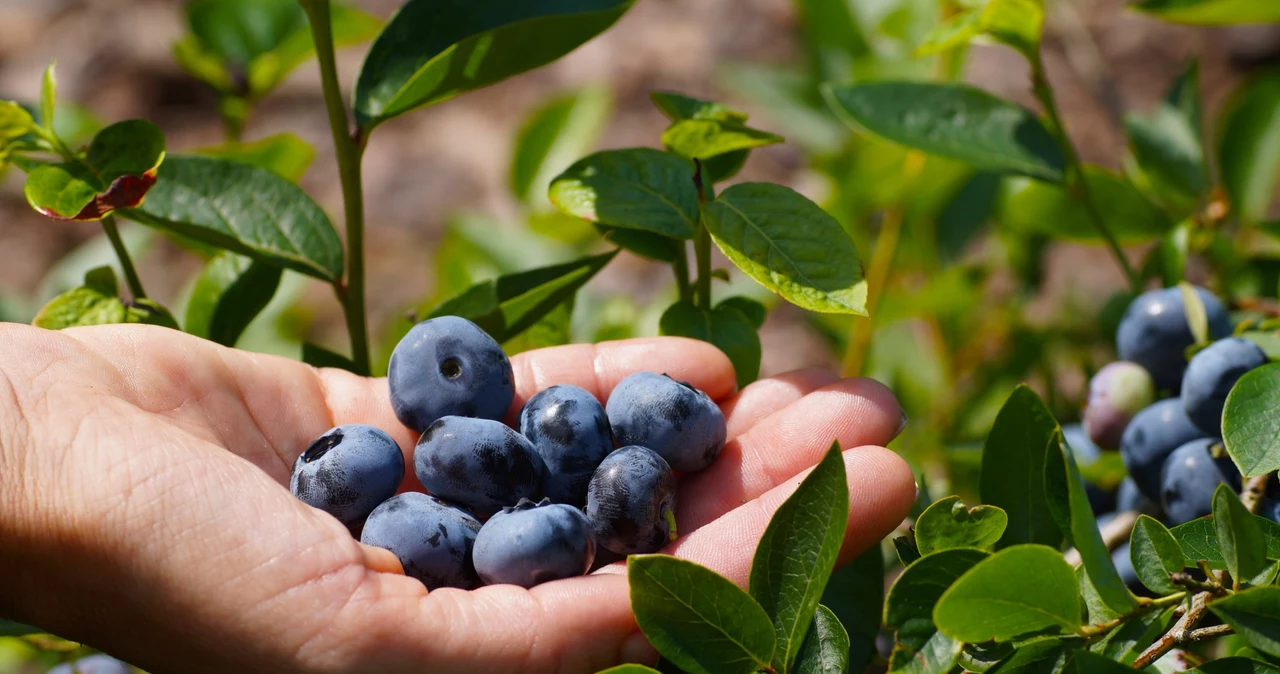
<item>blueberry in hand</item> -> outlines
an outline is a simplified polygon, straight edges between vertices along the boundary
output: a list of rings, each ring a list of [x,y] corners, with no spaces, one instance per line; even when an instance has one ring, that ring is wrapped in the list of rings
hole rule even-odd
[[[1138,413],[1129,424],[1122,438],[1120,453],[1129,474],[1133,479],[1140,493],[1153,501],[1160,500],[1160,473],[1165,461],[1174,450],[1190,441],[1206,437],[1205,433],[1195,426],[1187,416],[1180,399],[1170,398],[1158,402]]]
[[[1098,371],[1090,381],[1088,397],[1083,415],[1083,426],[1089,437],[1100,448],[1113,450],[1118,448],[1124,431],[1133,416],[1153,403],[1156,398],[1155,383],[1146,369],[1135,363],[1121,361],[1108,364]]]
[[[612,435],[604,408],[596,398],[584,389],[570,385],[558,385],[539,392],[526,403],[520,416],[520,431],[536,449],[545,466],[541,494],[556,503],[565,503],[580,507],[586,503],[587,485],[599,464],[613,449]]]
[[[1162,504],[1167,517],[1172,525],[1178,525],[1211,514],[1214,493],[1219,484],[1227,484],[1237,492],[1241,486],[1241,476],[1231,459],[1223,451],[1217,458],[1213,454],[1213,447],[1219,442],[1211,438],[1203,438],[1183,444],[1168,458],[1162,473]]]
[[[595,541],[588,520],[579,509],[566,504],[554,504],[547,498],[536,504],[523,498],[516,506],[505,508],[487,521],[476,538],[474,557],[476,571],[485,584],[511,584],[529,588],[545,582],[584,575],[591,567],[595,552]]]
[[[1186,365],[1185,350],[1195,342],[1190,329],[1181,290],[1177,287],[1147,291],[1134,300],[1124,314],[1117,332],[1117,347],[1121,360],[1134,362],[1145,368],[1151,375],[1159,388],[1178,392]],[[1219,339],[1232,333],[1232,325],[1226,309],[1220,300],[1205,289],[1197,287],[1196,291],[1205,307],[1208,323],[1210,339]]]
[[[636,445],[649,448],[661,455],[674,470],[685,472],[699,471],[710,465],[718,456],[724,444],[727,434],[725,417],[720,409],[706,394],[683,382],[676,381],[668,376],[649,373],[637,373],[626,378],[615,388],[606,405],[607,415],[616,441],[620,446]]]
[[[395,494],[404,476],[405,466],[403,455],[397,443],[385,432],[375,427],[358,424],[348,424],[332,429],[313,442],[295,461],[290,480],[290,488],[294,495],[307,504],[330,513],[354,532],[377,506]]]
[[[1268,357],[1257,344],[1244,338],[1230,337],[1213,343],[1195,355],[1190,362],[1183,377],[1181,398],[1188,417],[1208,435],[1221,435],[1222,416],[1227,396],[1238,380],[1247,372],[1268,363]]]
[[[654,451],[640,446],[630,446],[619,449],[608,456],[596,471],[589,484],[586,513],[601,547],[621,555],[654,553],[676,538],[674,511],[676,504],[676,481],[672,470],[665,460]]]
[[[535,495],[541,483],[544,467],[535,449],[525,437],[498,421],[454,416],[446,416],[433,423],[423,433],[414,450],[414,466],[417,477],[429,493],[470,510],[483,520],[504,507]]]
[[[108,655],[99,653],[87,656],[70,663],[64,663],[56,666],[49,670],[47,674],[132,674],[135,670],[122,662]]]
[[[470,514],[437,498],[418,492],[408,492],[393,497],[382,504],[369,516],[362,533],[361,542],[367,545],[387,549],[397,556],[406,575],[418,580],[431,590],[446,587],[473,589],[479,585],[472,562],[473,546],[481,523]]]
[[[393,410],[403,424],[420,434],[434,421],[445,416],[462,416],[498,420],[504,417],[514,398],[513,372],[508,358],[498,343],[474,323],[460,317],[447,316],[425,320],[413,327],[394,349],[388,369],[388,383]]]

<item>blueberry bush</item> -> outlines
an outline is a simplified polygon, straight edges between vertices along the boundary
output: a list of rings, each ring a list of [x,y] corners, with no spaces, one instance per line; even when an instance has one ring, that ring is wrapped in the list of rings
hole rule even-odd
[[[256,320],[290,301],[289,279],[301,274],[329,285],[346,321],[346,352],[303,342],[296,355],[309,364],[390,377],[391,401],[402,422],[423,434],[410,467],[379,429],[340,426],[305,449],[293,473],[294,494],[341,519],[364,542],[395,551],[406,572],[430,586],[529,585],[579,574],[625,554],[635,620],[662,656],[658,672],[1096,672],[1121,671],[1280,672],[1280,324],[1280,222],[1271,220],[1280,173],[1280,88],[1275,70],[1243,82],[1208,129],[1198,65],[1190,61],[1156,107],[1123,114],[1126,149],[1121,172],[1085,162],[1069,134],[1042,56],[1047,11],[1043,0],[890,0],[871,10],[849,0],[795,0],[806,62],[790,68],[731,62],[719,69],[722,87],[768,120],[762,123],[726,103],[655,90],[651,103],[670,123],[651,146],[593,152],[610,108],[610,91],[588,86],[546,102],[521,129],[508,181],[526,227],[500,233],[486,216],[459,215],[436,253],[436,291],[399,320],[370,332],[366,304],[362,157],[382,123],[553,62],[608,29],[638,0],[460,3],[408,0],[388,21],[329,0],[194,0],[184,5],[190,32],[173,47],[180,68],[215,91],[225,143],[177,152],[154,124],[136,118],[107,125],[57,95],[56,67],[47,68],[38,101],[0,101],[0,168],[24,172],[26,201],[43,216],[99,227],[114,256],[33,314],[43,328],[146,322],[241,347]],[[517,431],[498,422],[512,400],[508,354],[578,340],[601,341],[654,331],[708,341],[729,356],[742,387],[760,376],[762,326],[783,300],[841,356],[843,372],[888,382],[914,421],[894,445],[920,473],[918,502],[900,532],[836,570],[850,500],[837,444],[777,512],[759,543],[746,590],[698,565],[654,552],[674,536],[674,473],[704,469],[724,442],[724,416],[698,392],[652,373],[605,401],[559,386],[530,400]],[[243,142],[256,105],[295,69],[317,62],[342,185],[344,234],[297,182],[315,153],[292,133]],[[1128,287],[1086,312],[1070,302],[1048,319],[1032,317],[1052,245],[1064,241],[1102,246]],[[205,261],[176,311],[152,301],[131,258],[141,239],[159,233]],[[1194,25],[1280,22],[1280,5],[1260,0],[1140,0],[1129,7],[1152,20]],[[975,42],[1000,45],[1025,61],[1034,110],[961,82]],[[755,149],[791,141],[828,189],[820,205],[785,185],[735,180]],[[671,269],[671,290],[648,307],[586,286],[624,251]],[[0,620],[0,638],[19,638],[43,665],[126,667],[30,626]],[[701,416],[678,444],[645,410],[649,397],[667,395]],[[352,92],[340,90],[334,48],[369,43]],[[408,467],[432,494],[391,495]],[[424,548],[414,527],[444,531],[445,545]],[[578,405],[567,440],[555,410]],[[656,671],[627,664],[609,672]]]

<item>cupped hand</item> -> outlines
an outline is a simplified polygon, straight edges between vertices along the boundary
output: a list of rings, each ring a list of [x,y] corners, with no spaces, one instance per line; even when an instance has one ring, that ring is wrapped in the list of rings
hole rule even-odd
[[[590,672],[626,661],[653,661],[656,656],[634,624],[621,563],[588,577],[557,581],[528,590],[510,586],[431,591],[401,574],[392,554],[358,544],[337,520],[294,499],[285,486],[295,457],[317,436],[338,423],[368,423],[390,431],[407,453],[416,441],[390,411],[385,380],[314,368],[287,359],[232,350],[170,330],[144,326],[108,326],[55,332],[0,323],[0,614],[95,646],[153,672]],[[882,448],[900,430],[904,416],[889,390],[874,382],[807,370],[759,381],[736,393],[731,365],[717,349],[698,341],[662,338],[546,349],[514,357],[518,409],[525,399],[553,384],[577,384],[605,400],[618,381],[636,371],[660,371],[690,382],[719,401],[726,412],[730,441],[713,467],[681,479],[677,520],[682,537],[665,551],[698,562],[745,585],[755,545],[774,511],[835,439],[843,446],[852,505],[842,562],[874,544],[901,522],[914,498],[912,473],[895,454]]]

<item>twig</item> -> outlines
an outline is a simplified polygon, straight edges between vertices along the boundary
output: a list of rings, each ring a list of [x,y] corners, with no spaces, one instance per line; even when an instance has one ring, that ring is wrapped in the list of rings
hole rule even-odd
[[[1173,603],[1181,602],[1186,594],[1176,594],[1156,599],[1140,599],[1138,605],[1128,612],[1112,620],[1079,628],[1079,634],[1086,637],[1091,637],[1103,634],[1135,617],[1153,609],[1159,609]]]
[[[1194,630],[1187,632],[1179,643],[1182,644],[1193,643],[1223,636],[1234,634],[1234,629],[1229,625],[1224,624]]]
[[[1132,665],[1134,669],[1141,670],[1147,667],[1177,645],[1188,643],[1188,636],[1197,632],[1194,628],[1204,616],[1207,610],[1210,592],[1203,592],[1193,596],[1190,608],[1169,631],[1145,650]]]

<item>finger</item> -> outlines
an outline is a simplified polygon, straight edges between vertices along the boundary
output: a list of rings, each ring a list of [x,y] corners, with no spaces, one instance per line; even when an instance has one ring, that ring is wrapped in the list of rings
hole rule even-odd
[[[684,338],[660,337],[594,344],[578,344],[542,349],[517,355],[512,360],[516,383],[516,394],[509,417],[516,416],[527,400],[538,392],[558,384],[568,384],[582,387],[603,402],[622,379],[638,372],[658,372],[689,383],[718,401],[727,397],[737,388],[733,365],[719,349],[705,342]]]
[[[889,444],[902,425],[903,413],[893,394],[883,385],[869,379],[845,379],[813,392],[775,412],[726,445],[717,461],[704,471],[687,477],[681,484],[677,515],[681,531],[691,532],[739,506],[767,492],[803,470],[816,464],[835,440],[843,447]]]
[[[766,417],[819,388],[829,385],[839,380],[836,374],[827,369],[811,368],[786,373],[754,382],[721,405],[727,420],[727,437],[732,440],[757,424]]]

